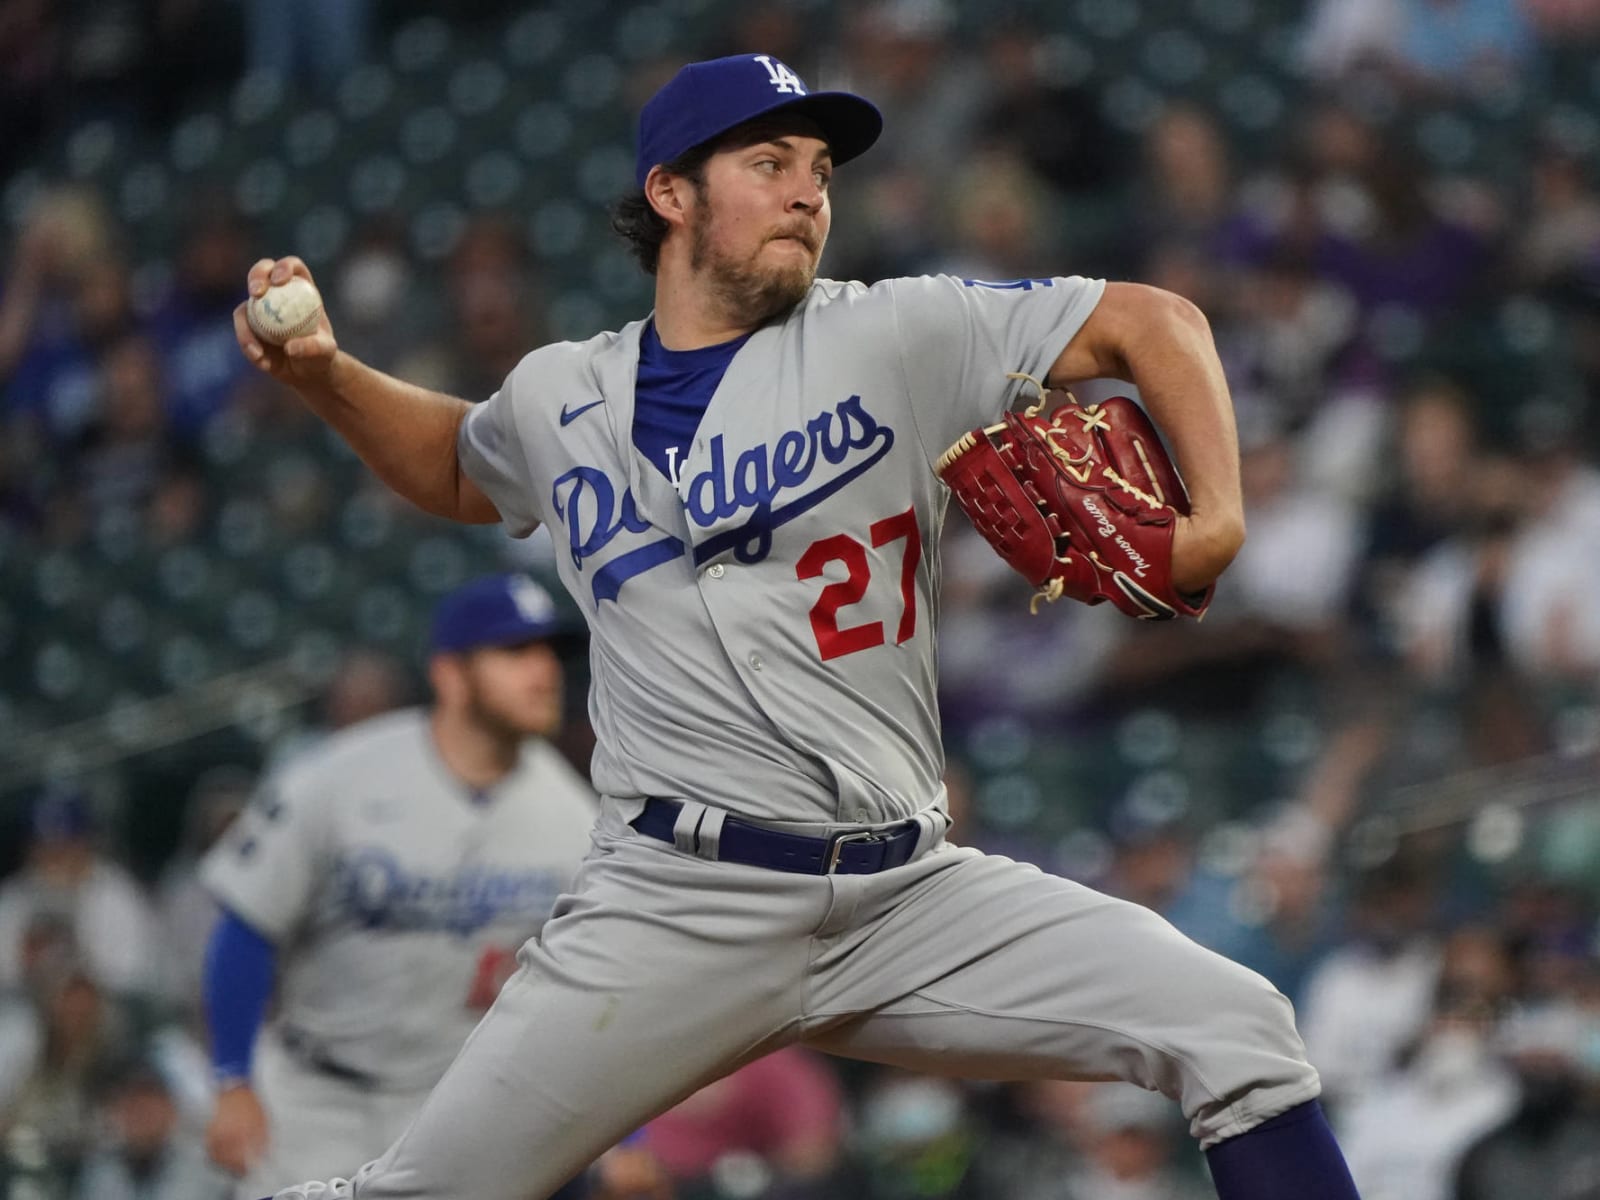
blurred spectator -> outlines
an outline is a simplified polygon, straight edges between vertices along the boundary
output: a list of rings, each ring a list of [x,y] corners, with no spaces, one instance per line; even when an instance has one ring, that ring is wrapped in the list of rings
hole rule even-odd
[[[1586,1074],[1578,1054],[1591,1035],[1590,1021],[1568,1000],[1533,1009],[1509,1019],[1498,1044],[1520,1080],[1520,1102],[1509,1119],[1475,1143],[1465,1155],[1456,1182],[1454,1200],[1499,1200],[1503,1197],[1593,1196],[1600,1173],[1600,1100],[1593,1071]]]
[[[150,1065],[135,1062],[118,1074],[104,1086],[105,1143],[93,1152],[85,1163],[73,1194],[75,1200],[222,1200],[230,1193],[226,1178],[208,1163],[199,1137],[181,1127],[179,1110],[162,1074]]]
[[[1600,254],[1600,199],[1591,183],[1584,159],[1550,138],[1537,146],[1529,168],[1528,193],[1529,207],[1520,219],[1512,251],[1519,281],[1536,287],[1558,282],[1582,270]]]
[[[944,240],[950,247],[950,256],[936,271],[968,278],[1005,281],[1039,273],[1040,265],[1057,257],[1046,243],[1052,226],[1048,199],[1038,179],[1018,156],[1009,151],[990,151],[973,158],[956,172],[948,196],[950,236]]]
[[[1355,602],[1356,612],[1378,650],[1393,654],[1399,647],[1410,576],[1422,557],[1449,538],[1460,534],[1472,518],[1478,434],[1469,397],[1451,382],[1436,378],[1419,381],[1407,394],[1399,407],[1393,435],[1393,453],[1383,455],[1394,473],[1367,515]]]
[[[1422,680],[1434,682],[1469,671],[1475,659],[1492,665],[1504,660],[1503,640],[1499,631],[1499,614],[1509,542],[1517,523],[1516,494],[1526,481],[1516,463],[1502,459],[1477,462],[1477,490],[1469,494],[1474,507],[1460,532],[1439,542],[1421,558],[1408,579],[1400,580],[1404,591],[1394,598],[1398,616],[1404,621],[1399,635],[1413,671]]]
[[[1175,804],[1170,806],[1142,803],[1137,783],[1113,810],[1106,823],[1114,850],[1105,877],[1096,881],[1097,889],[1167,916],[1188,897],[1194,883],[1194,831],[1187,826],[1185,807]]]
[[[1401,1067],[1347,1109],[1340,1124],[1341,1143],[1364,1200],[1451,1200],[1458,1163],[1470,1145],[1509,1116],[1520,1100],[1517,1081],[1495,1054],[1492,1040],[1509,973],[1503,950],[1498,955],[1500,979],[1452,978],[1449,949],[1429,1024]],[[1463,936],[1484,942],[1491,961],[1495,951],[1493,939],[1470,933]]]
[[[41,1132],[32,1125],[19,1122],[6,1127],[0,1147],[0,1186],[8,1197],[32,1197],[38,1200],[67,1200],[70,1182],[66,1166],[52,1162],[47,1141]]]
[[[1596,983],[1600,976],[1595,959],[1595,924],[1592,906],[1582,891],[1536,875],[1509,883],[1499,898],[1501,918],[1507,930],[1518,965],[1520,994],[1532,1006],[1555,1004],[1586,989],[1593,1008]]]
[[[0,886],[0,986],[16,988],[27,984],[25,951],[29,931],[40,916],[56,916],[72,931],[73,947],[93,983],[114,993],[146,992],[155,986],[160,964],[154,917],[144,894],[131,875],[97,848],[95,822],[88,797],[78,791],[52,790],[39,794],[32,807],[31,832],[25,865]]]
[[[985,1188],[976,1195],[1004,1197],[1008,1200],[1200,1200],[1213,1194],[1203,1181],[1194,1158],[1189,1172],[1178,1168],[1174,1160],[1177,1147],[1189,1148],[1178,1109],[1168,1098],[1123,1084],[1038,1080],[1014,1086],[1018,1109],[986,1139],[978,1176]]]
[[[146,507],[145,537],[151,548],[160,549],[200,540],[212,511],[209,489],[203,472],[190,456],[179,451],[171,454]]]
[[[269,772],[293,757],[311,748],[332,733],[412,702],[415,690],[402,664],[392,655],[375,648],[357,647],[347,652],[335,666],[318,700],[315,722],[311,726],[294,730],[274,744],[265,771]]]
[[[1144,137],[1140,204],[1132,228],[1126,231],[1147,246],[1158,236],[1164,241],[1186,242],[1214,260],[1226,259],[1232,237],[1237,236],[1233,168],[1228,143],[1214,117],[1200,108],[1181,103],[1168,106],[1149,127]]]
[[[163,994],[171,1008],[193,1023],[200,1017],[201,984],[206,947],[219,915],[218,905],[198,880],[199,862],[247,805],[255,787],[255,774],[244,767],[222,766],[210,769],[196,779],[187,799],[183,837],[177,849],[164,866],[156,888],[156,906],[162,934],[164,968],[161,981]]]
[[[1019,14],[1012,14],[988,31],[984,51],[989,91],[978,122],[980,144],[1003,147],[1023,156],[1029,168],[1060,195],[1111,193],[1125,173],[1116,136],[1109,127],[1090,87],[1067,81],[1059,45]]]
[[[1401,26],[1393,46],[1393,64],[1405,81],[1428,87],[1460,87],[1472,90],[1492,88],[1514,80],[1528,67],[1536,49],[1531,28],[1520,6],[1521,0],[1400,0]]]
[[[835,1195],[831,1177],[838,1164],[842,1131],[843,1092],[831,1067],[814,1053],[799,1047],[790,1047],[764,1057],[707,1086],[647,1125],[646,1146],[686,1195],[713,1182],[721,1172],[761,1169],[771,1181],[770,1190],[786,1197]]]
[[[242,298],[244,274],[255,257],[252,232],[226,199],[203,193],[192,198],[175,264],[174,287],[151,315],[151,331],[167,363],[168,416],[174,436],[185,441],[197,441],[209,420],[228,406],[243,381],[254,377],[248,362],[239,351],[233,325],[233,310]]]
[[[896,274],[925,272],[944,256],[928,220],[944,192],[944,180],[930,171],[932,163],[947,167],[966,161],[972,149],[987,92],[982,62],[959,51],[954,32],[955,12],[947,0],[875,0],[844,10],[840,69],[829,83],[871,96],[897,137],[884,154],[862,159],[860,172],[840,172],[834,204],[859,214],[860,219],[837,227],[831,235],[827,271],[837,277],[872,281]]]
[[[1379,65],[1388,59],[1402,26],[1400,0],[1315,0],[1302,35],[1300,58],[1314,77],[1324,81],[1338,80]]]
[[[1440,544],[1420,565],[1406,602],[1408,651],[1424,678],[1460,678],[1475,668],[1508,668],[1535,680],[1591,679],[1600,666],[1600,617],[1590,599],[1600,587],[1600,472],[1582,458],[1562,411],[1531,403],[1521,410],[1526,450],[1521,462],[1503,463],[1497,474],[1478,468],[1478,501],[1488,507],[1475,531]],[[1512,742],[1503,757],[1529,752],[1523,743]]]
[[[885,1070],[872,1079],[861,1099],[856,1118],[849,1177],[837,1192],[867,1200],[978,1200],[988,1194],[978,1157],[981,1135],[961,1085],[954,1080]]]
[[[1278,627],[1290,640],[1292,653],[1314,660],[1325,658],[1337,636],[1352,584],[1357,546],[1356,517],[1343,497],[1315,491],[1305,483],[1299,448],[1289,437],[1264,427],[1258,434],[1243,433],[1242,476],[1249,538],[1230,570],[1226,598],[1233,619],[1250,618]]]
[[[1542,751],[1546,741],[1526,680],[1512,658],[1505,622],[1510,591],[1525,586],[1511,575],[1510,561],[1523,521],[1521,512],[1531,484],[1524,466],[1509,459],[1483,459],[1477,463],[1471,520],[1462,532],[1443,541],[1422,558],[1406,582],[1398,604],[1401,643],[1409,669],[1421,685],[1446,690],[1461,703],[1462,748],[1468,761],[1480,763],[1506,762]]]
[[[676,1194],[666,1173],[654,1155],[644,1146],[630,1142],[613,1148],[596,1162],[581,1185],[570,1185],[575,1194],[569,1200],[674,1200]],[[568,1188],[556,1194],[553,1200],[568,1200]]]
[[[1318,79],[1336,81],[1373,70],[1415,92],[1486,91],[1509,84],[1527,67],[1536,50],[1532,26],[1523,11],[1529,0],[1319,0],[1306,26],[1301,47],[1302,60]]]
[[[1316,174],[1314,186],[1320,229],[1310,226],[1316,270],[1328,280],[1347,289],[1364,311],[1393,321],[1393,313],[1412,314],[1424,320],[1477,299],[1485,285],[1489,249],[1483,232],[1444,212],[1430,191],[1420,157],[1388,139],[1380,129],[1337,105],[1318,110],[1309,121],[1307,151]],[[1368,336],[1381,337],[1381,328]]]
[[[504,215],[483,215],[471,221],[450,255],[446,271],[447,335],[417,348],[404,358],[396,372],[403,377],[451,394],[478,400],[495,393],[528,350],[546,340],[542,305],[526,241],[515,225]]]
[[[750,52],[757,47],[788,65],[804,78],[821,82],[828,71],[822,60],[833,52],[830,40],[816,37],[818,32],[808,0],[776,0],[759,5],[738,5],[722,16],[726,24],[711,34],[717,41],[702,57],[720,57]],[[663,76],[636,100],[641,104],[667,77]]]
[[[1164,913],[1178,929],[1203,945],[1262,974],[1299,1007],[1304,997],[1307,979],[1320,961],[1338,944],[1337,918],[1339,914],[1328,872],[1325,832],[1306,833],[1305,825],[1285,817],[1261,832],[1257,849],[1236,879],[1209,872],[1198,874],[1189,887]]]
[[[47,191],[33,205],[17,241],[13,262],[0,297],[0,384],[4,389],[0,417],[12,428],[19,417],[31,421],[49,442],[63,446],[79,436],[96,415],[98,400],[96,357],[101,348],[134,329],[125,274],[114,253],[114,238],[104,205],[96,194],[76,187]]]
[[[99,413],[84,433],[76,481],[82,492],[90,520],[110,514],[140,511],[154,498],[168,471],[175,452],[168,437],[162,365],[154,345],[145,338],[130,335],[105,350],[101,375]]]
[[[964,53],[956,38],[955,12],[948,0],[875,0],[845,13],[846,30],[840,42],[847,55],[848,87],[870,97],[884,115],[886,127],[896,130],[895,144],[865,169],[872,173],[896,164],[954,163],[964,159],[973,142],[986,94],[983,66],[974,56]]]
[[[431,289],[419,285],[405,242],[403,224],[397,215],[391,214],[364,222],[354,235],[354,244],[341,261],[329,291],[331,311],[337,312],[339,344],[360,360],[384,365],[398,361],[417,341],[437,314],[424,311]],[[290,403],[300,406],[299,398],[290,396]]]
[[[1110,875],[1096,886],[1153,908],[1191,939],[1264,975],[1299,1008],[1309,972],[1340,942],[1341,900],[1332,852],[1361,802],[1363,784],[1388,747],[1389,735],[1382,721],[1360,717],[1333,732],[1305,776],[1298,795],[1253,828],[1238,824],[1203,853],[1197,853],[1179,819],[1140,823],[1121,810],[1109,822],[1117,848]]]
[[[1307,256],[1285,245],[1267,253],[1261,262],[1242,270],[1233,301],[1237,312],[1223,335],[1221,348],[1236,396],[1268,408],[1281,421],[1299,427],[1315,417],[1335,400],[1331,387],[1340,377],[1341,360],[1353,343],[1359,323],[1356,306],[1348,292],[1320,276]],[[1307,449],[1325,457],[1338,448],[1321,445],[1325,438],[1307,437]]]
[[[1032,717],[1046,711],[1070,711],[1097,688],[1103,664],[1129,633],[1122,622],[1104,619],[1105,613],[1060,604],[1037,616],[1029,610],[1030,588],[994,551],[962,516],[946,522],[941,554],[945,569],[939,633],[941,712],[947,739],[1001,713]],[[995,670],[995,663],[1028,662],[1029,671]]]
[[[37,1009],[37,1036],[31,1055],[18,1060],[19,1074],[11,1079],[0,1079],[0,1095],[8,1099],[6,1110],[10,1121],[35,1127],[44,1135],[50,1161],[74,1174],[94,1140],[98,1128],[91,1098],[110,1075],[124,1066],[137,1047],[136,1031],[129,1011],[109,996],[82,970],[71,965],[53,979],[41,982],[35,993]]]
[[[1453,931],[1445,941],[1435,1004],[1436,1011],[1488,1023],[1478,1032],[1493,1034],[1499,1020],[1517,999],[1521,984],[1511,942],[1504,931],[1497,926],[1467,925]]]
[[[373,14],[372,0],[244,0],[247,67],[250,71],[277,77],[283,81],[311,83],[328,93],[366,59]]]
[[[1285,674],[1338,666],[1344,638],[1344,613],[1353,580],[1357,546],[1356,515],[1345,498],[1315,489],[1306,483],[1295,443],[1276,427],[1277,419],[1267,411],[1249,411],[1241,403],[1242,480],[1249,537],[1233,563],[1203,626],[1146,625],[1127,631],[1114,656],[1109,657],[1095,697],[1100,706],[1136,707],[1152,688],[1159,688],[1164,706],[1183,713],[1226,719],[1257,711],[1272,687]]]
[[[1180,1177],[1171,1166],[1176,1130],[1182,1130],[1176,1106],[1167,1097],[1122,1084],[1095,1084],[1086,1102],[1082,1135],[1084,1140],[1082,1160],[1067,1171],[1065,1190],[1058,1190],[1047,1181],[1039,1181],[1032,1195],[1037,1200],[1060,1196],[1078,1200],[1204,1200],[1210,1191],[1197,1179]]]
[[[1333,1110],[1365,1100],[1392,1069],[1401,1051],[1419,1034],[1428,1019],[1440,973],[1440,949],[1428,929],[1434,901],[1430,878],[1418,867],[1399,857],[1370,872],[1358,885],[1351,912],[1351,940],[1330,953],[1308,978],[1299,1022],[1310,1060],[1322,1075],[1324,1103]]]
[[[1592,678],[1600,669],[1600,608],[1592,600],[1600,591],[1600,470],[1582,458],[1574,416],[1553,404],[1529,404],[1523,408],[1527,517],[1508,548],[1502,618],[1507,650],[1513,662],[1530,674],[1547,679]]]
[[[321,703],[323,728],[328,732],[334,732],[402,706],[411,700],[413,690],[401,665],[390,655],[373,649],[355,649],[345,656],[325,690]]]

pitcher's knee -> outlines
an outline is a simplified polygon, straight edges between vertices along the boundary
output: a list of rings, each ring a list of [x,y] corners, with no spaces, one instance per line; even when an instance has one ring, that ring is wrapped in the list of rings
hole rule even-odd
[[[1203,985],[1191,991],[1191,1019],[1180,1049],[1184,1087],[1181,1099],[1193,1134],[1204,1146],[1241,1133],[1274,1116],[1321,1093],[1319,1075],[1306,1059],[1304,1044],[1296,1028],[1291,1003],[1265,977],[1214,954]]]

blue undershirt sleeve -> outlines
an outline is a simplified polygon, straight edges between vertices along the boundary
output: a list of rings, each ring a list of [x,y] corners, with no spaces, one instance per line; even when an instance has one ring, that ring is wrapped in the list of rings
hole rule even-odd
[[[249,1078],[255,1039],[263,1020],[275,983],[277,951],[274,945],[230,910],[224,909],[213,931],[206,954],[203,978],[203,1000],[210,1034],[212,1067],[219,1081]]]

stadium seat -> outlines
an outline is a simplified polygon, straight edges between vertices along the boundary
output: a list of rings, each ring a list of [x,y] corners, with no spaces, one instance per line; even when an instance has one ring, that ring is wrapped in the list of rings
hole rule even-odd
[[[451,75],[447,87],[447,92],[451,109],[463,119],[482,119],[504,103],[510,91],[507,72],[499,63],[490,59],[475,59],[459,65]]]
[[[562,18],[558,13],[542,7],[532,9],[513,21],[507,28],[501,43],[508,64],[515,69],[524,70],[539,68],[556,61],[566,45],[566,33]]]
[[[443,69],[449,65],[453,39],[450,25],[442,18],[430,16],[415,19],[402,26],[392,37],[389,60],[396,69],[406,74],[415,75]]]

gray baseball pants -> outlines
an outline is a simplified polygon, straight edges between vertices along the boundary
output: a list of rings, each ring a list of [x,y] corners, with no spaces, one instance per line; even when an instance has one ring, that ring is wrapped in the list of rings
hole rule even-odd
[[[1320,1093],[1285,998],[1260,976],[1192,942],[1152,912],[1016,862],[938,841],[908,864],[874,875],[805,876],[703,859],[636,832],[625,823],[632,810],[608,800],[597,828],[595,848],[540,936],[521,951],[521,965],[403,1136],[354,1179],[358,1200],[540,1200],[617,1141],[711,1080],[790,1043],[914,1070],[989,1079],[1123,1079],[1178,1100],[1202,1147],[1238,1134]]]

